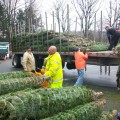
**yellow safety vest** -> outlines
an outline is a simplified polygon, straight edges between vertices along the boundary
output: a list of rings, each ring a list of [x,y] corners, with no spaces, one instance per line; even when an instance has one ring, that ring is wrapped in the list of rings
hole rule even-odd
[[[59,53],[58,52],[54,53],[56,54],[50,55],[46,58],[47,60],[45,68],[45,75],[51,77],[50,84],[50,88],[61,88],[62,86],[63,81],[63,77],[62,62],[61,57]]]

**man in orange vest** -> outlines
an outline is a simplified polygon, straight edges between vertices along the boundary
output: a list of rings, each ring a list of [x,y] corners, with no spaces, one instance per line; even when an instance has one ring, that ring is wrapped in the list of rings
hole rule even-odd
[[[88,55],[87,52],[84,52],[84,53],[79,50],[81,49],[77,48],[74,50],[77,52],[74,53],[75,63],[76,68],[78,72],[78,78],[74,86],[81,86],[83,84],[84,74],[84,70],[86,66],[86,60],[88,59]]]

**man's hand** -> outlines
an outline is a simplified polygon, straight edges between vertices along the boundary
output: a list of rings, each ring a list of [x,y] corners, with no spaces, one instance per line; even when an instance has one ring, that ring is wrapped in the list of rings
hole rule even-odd
[[[46,79],[50,79],[52,77],[48,76],[47,77],[45,74],[41,76],[44,77]]]
[[[84,49],[83,52],[83,54],[86,54],[86,49]]]

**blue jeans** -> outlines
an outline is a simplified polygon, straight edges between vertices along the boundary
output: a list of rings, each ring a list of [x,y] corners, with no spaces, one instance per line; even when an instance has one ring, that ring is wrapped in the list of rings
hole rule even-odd
[[[83,84],[84,74],[84,69],[80,69],[76,70],[78,71],[78,78],[74,86],[81,86]]]

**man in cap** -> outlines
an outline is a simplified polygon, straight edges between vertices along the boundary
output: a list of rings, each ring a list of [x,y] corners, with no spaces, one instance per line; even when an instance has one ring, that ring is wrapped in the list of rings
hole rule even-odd
[[[83,84],[84,74],[84,70],[86,66],[86,61],[88,58],[88,53],[86,52],[82,53],[84,52],[81,52],[79,48],[76,48],[75,51],[74,56],[75,60],[75,64],[78,74],[78,78],[74,86],[81,86]]]

